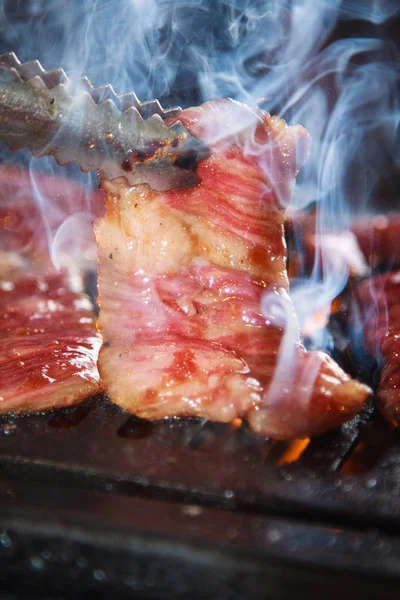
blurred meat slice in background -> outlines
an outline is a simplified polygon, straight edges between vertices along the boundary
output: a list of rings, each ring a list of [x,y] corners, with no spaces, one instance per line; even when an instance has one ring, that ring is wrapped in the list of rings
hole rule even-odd
[[[355,291],[356,304],[353,308],[353,327],[369,354],[376,359],[378,365],[382,367],[377,393],[377,404],[384,416],[393,424],[397,426],[400,424],[400,288],[400,271],[394,271],[365,280]]]
[[[96,248],[92,225],[93,219],[104,212],[104,197],[101,191],[86,187],[71,179],[38,172],[16,165],[1,164],[0,169],[0,250],[20,253],[22,257],[31,257],[32,255],[49,256],[57,269],[69,263],[86,270],[96,268]]]
[[[0,254],[0,412],[36,412],[74,404],[96,393],[100,388],[97,359],[101,338],[96,331],[93,304],[83,291],[82,279],[79,273],[71,269],[57,273],[49,261],[30,260],[10,252]]]

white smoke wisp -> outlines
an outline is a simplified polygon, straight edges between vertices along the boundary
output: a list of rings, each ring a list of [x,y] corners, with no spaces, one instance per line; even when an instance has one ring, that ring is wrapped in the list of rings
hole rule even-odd
[[[268,322],[272,322],[275,326],[280,328],[283,332],[282,340],[279,348],[274,376],[268,390],[268,401],[272,404],[279,401],[282,394],[281,386],[283,380],[289,390],[293,387],[295,374],[293,369],[287,367],[296,363],[298,351],[298,342],[300,339],[300,332],[298,319],[291,300],[285,291],[272,289],[266,291],[263,295],[261,303],[262,312]]]
[[[97,249],[93,231],[93,222],[96,216],[88,212],[76,212],[65,219],[57,229],[50,245],[51,254],[50,254],[54,267],[59,271],[72,265],[86,271],[96,267],[97,253]]]
[[[26,3],[0,0],[0,29],[2,50],[14,50],[23,61],[39,59],[47,69],[62,67],[75,81],[86,74],[95,86],[110,83],[118,93],[135,92],[141,100],[160,98],[166,106],[180,103],[183,107],[219,97],[228,97],[276,113],[290,123],[300,123],[310,132],[312,139],[311,156],[301,172],[293,195],[292,208],[300,210],[313,201],[318,203],[316,260],[312,274],[298,283],[292,297],[302,325],[316,310],[329,305],[346,284],[348,271],[342,261],[333,261],[321,241],[324,235],[346,230],[354,214],[370,208],[378,181],[388,159],[399,166],[398,139],[400,110],[398,99],[399,72],[398,51],[392,42],[385,40],[386,25],[399,15],[400,6],[397,0],[76,0],[70,2],[37,0]],[[335,28],[357,18],[362,35],[336,39]],[[30,161],[33,183],[37,169],[59,173],[59,169],[50,158]],[[73,219],[67,222],[58,236],[47,227],[50,255],[58,255],[52,248],[55,240],[73,240],[66,230]],[[34,185],[36,200],[46,218],[53,205],[38,185]],[[80,174],[72,169],[73,175],[89,187],[96,176]],[[318,344],[326,345],[330,342],[323,338]]]
[[[321,353],[313,353],[310,361],[300,371],[295,367],[305,350],[300,341],[300,332],[298,316],[291,298],[284,290],[269,289],[263,294],[261,305],[262,310],[267,322],[273,322],[275,326],[279,327],[283,332],[273,376],[264,394],[263,401],[270,406],[282,404],[282,398],[291,398],[293,389],[296,388],[296,403],[300,406],[306,408],[309,404],[315,382],[321,368],[322,360]]]

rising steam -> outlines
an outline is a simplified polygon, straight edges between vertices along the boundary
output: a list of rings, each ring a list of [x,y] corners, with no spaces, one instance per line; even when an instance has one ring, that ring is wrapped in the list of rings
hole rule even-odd
[[[157,97],[167,106],[179,103],[186,106],[218,97],[230,97],[278,114],[291,123],[300,123],[309,130],[313,141],[310,159],[301,174],[293,198],[293,208],[300,209],[315,201],[319,202],[318,233],[346,229],[354,213],[369,210],[376,204],[376,185],[388,160],[398,165],[399,106],[398,101],[399,69],[397,51],[392,43],[381,41],[385,26],[400,8],[397,0],[164,0],[77,0],[73,2],[39,0],[23,3],[3,0],[0,4],[1,50],[14,50],[22,61],[39,59],[47,69],[61,67],[74,79],[87,74],[94,85],[110,82],[119,94],[134,90],[141,100]],[[334,261],[323,245],[316,253],[316,260],[311,278],[304,278],[294,287],[292,297],[303,324],[315,310],[328,305],[344,286],[348,277],[345,256]],[[335,40],[334,30],[340,20],[359,19],[373,35]],[[57,248],[69,246],[73,238],[65,225],[60,233],[46,229],[51,254],[58,265]],[[32,160],[30,166],[34,183],[36,170],[64,173],[51,159]],[[50,202],[35,182],[36,199],[45,214],[53,209]],[[86,186],[92,183],[91,176],[73,172]]]

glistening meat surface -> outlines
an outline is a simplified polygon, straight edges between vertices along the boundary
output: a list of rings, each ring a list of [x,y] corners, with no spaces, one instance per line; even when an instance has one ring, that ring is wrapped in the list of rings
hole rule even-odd
[[[73,263],[84,268],[95,268],[96,258],[96,248],[91,224],[94,217],[104,213],[104,198],[102,193],[82,186],[70,179],[37,173],[16,165],[2,164],[0,168],[0,250],[6,252],[14,251],[28,258],[35,254],[48,255],[50,246],[53,253],[66,253],[73,259]]]
[[[231,101],[215,101],[183,112],[178,117],[192,134],[204,140],[212,152],[197,168],[200,184],[193,189],[156,193],[145,185],[130,188],[124,178],[101,182],[106,195],[106,215],[95,222],[99,256],[99,326],[104,338],[99,360],[100,374],[112,401],[142,417],[156,419],[168,416],[199,416],[226,422],[236,417],[246,417],[254,431],[263,435],[284,438],[318,434],[345,421],[358,412],[370,392],[367,387],[350,379],[331,358],[321,353],[307,353],[300,341],[296,317],[289,297],[283,224],[283,209],[290,199],[296,173],[307,156],[309,143],[308,133],[300,127],[289,127],[281,120]]]
[[[400,290],[400,270],[367,280],[360,285],[357,291],[356,297],[358,301],[359,311],[355,325],[362,326],[366,347],[370,354],[378,359],[382,366],[377,395],[377,404],[384,416],[393,423],[400,424],[400,306],[399,302]]]
[[[95,318],[90,300],[81,290],[81,280],[77,274],[73,279],[65,273],[56,273],[50,266],[26,264],[13,253],[0,254],[0,412],[35,412],[74,404],[96,393],[100,389],[99,376],[96,363],[101,340],[95,329]]]

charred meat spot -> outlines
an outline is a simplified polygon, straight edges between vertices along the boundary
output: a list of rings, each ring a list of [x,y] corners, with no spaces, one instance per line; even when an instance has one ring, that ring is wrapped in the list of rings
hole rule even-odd
[[[122,169],[127,172],[131,172],[132,170],[132,165],[129,159],[124,159],[121,164]]]
[[[154,157],[157,153],[159,149],[165,147],[167,144],[167,142],[162,140],[150,140],[144,149],[140,150],[136,150],[132,153],[131,158],[131,162],[135,163],[139,162],[143,162]]]
[[[110,259],[113,259],[113,253],[110,253],[109,256]]]
[[[185,170],[194,170],[196,166],[197,162],[197,154],[195,150],[191,149],[185,153],[177,158],[174,165]]]
[[[137,150],[133,155],[135,162],[141,162],[149,158],[149,153],[147,152]]]
[[[110,343],[106,341],[103,343],[103,347],[105,348],[109,348],[110,347]]]

